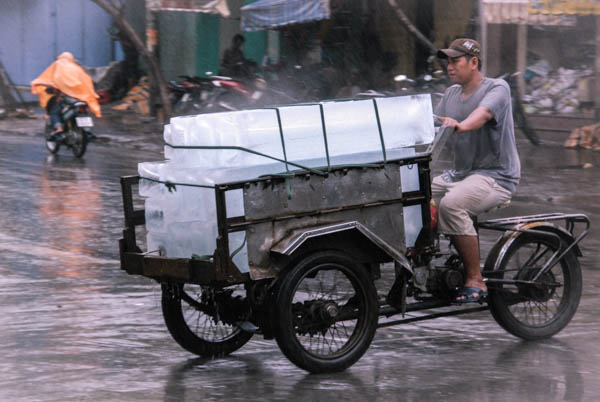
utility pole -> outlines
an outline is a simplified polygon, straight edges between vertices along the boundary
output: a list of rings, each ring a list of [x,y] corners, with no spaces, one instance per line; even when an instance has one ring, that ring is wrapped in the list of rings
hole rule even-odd
[[[600,122],[600,16],[595,16],[596,24],[595,31],[596,29],[595,40],[595,80],[594,78],[595,84],[594,98],[595,116],[596,120]]]
[[[160,0],[145,0],[145,9],[146,31],[146,47],[151,57],[155,60],[157,60],[156,55],[156,50],[158,42],[158,32],[156,24],[156,18],[155,11],[160,5]],[[159,87],[154,83],[156,85],[151,85],[150,96],[150,110],[152,115],[156,115],[157,94],[155,90]],[[162,120],[163,116],[158,116]]]
[[[480,0],[478,2],[479,18],[480,22],[479,27],[479,41],[483,49],[483,57],[481,61],[482,63],[482,72],[485,77],[487,70],[487,58],[488,60],[487,54],[489,54],[487,43],[487,23],[485,18],[484,1]]]
[[[146,0],[145,4],[146,36],[146,46],[149,53],[154,56],[158,42],[158,31],[156,25],[156,19],[155,10],[160,7],[160,0]]]

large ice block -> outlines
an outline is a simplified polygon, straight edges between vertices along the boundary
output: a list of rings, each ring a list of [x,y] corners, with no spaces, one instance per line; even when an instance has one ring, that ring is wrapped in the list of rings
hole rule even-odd
[[[429,95],[413,95],[409,96],[364,100],[336,101],[232,112],[217,113],[173,118],[164,128],[165,156],[168,161],[139,163],[138,169],[140,176],[150,179],[140,181],[140,195],[146,197],[146,215],[149,251],[159,250],[169,257],[190,257],[194,255],[211,255],[216,245],[217,228],[215,195],[212,186],[229,182],[253,179],[262,175],[281,173],[298,168],[275,160],[285,160],[310,168],[324,167],[330,165],[368,163],[414,156],[414,145],[430,143],[434,137],[431,101]],[[404,207],[404,217],[406,244],[412,246],[422,225],[420,206]],[[245,232],[236,232],[229,235],[231,252],[241,247],[233,259],[242,272],[248,271],[247,249],[244,243]],[[400,167],[403,192],[417,191],[420,187],[417,165],[409,165]],[[226,192],[227,217],[244,215],[242,190]],[[170,192],[161,182],[180,183]],[[177,146],[190,147],[200,146],[205,149],[176,148]],[[219,147],[238,147],[248,149],[224,149]]]
[[[190,166],[209,168],[220,167],[235,167],[259,165],[276,162],[258,154],[262,154],[282,160],[284,159],[282,140],[277,117],[277,111],[269,109],[260,109],[243,111],[206,114],[191,116],[171,118],[170,129],[164,131],[164,137],[167,144],[178,146],[231,147],[239,147],[248,149],[257,153],[233,149],[174,149],[168,150],[169,158],[179,164]]]
[[[327,131],[327,142],[331,164],[366,163],[384,160],[384,148],[378,125],[374,104],[372,100],[328,102],[323,103],[325,124]]]
[[[327,166],[327,154],[323,132],[323,127],[321,119],[320,105],[294,105],[279,108],[286,156],[288,161],[299,163],[307,167]],[[296,169],[292,166],[290,170]]]
[[[139,190],[140,196],[147,197],[158,195],[160,195],[164,189],[164,186],[160,183],[162,171],[167,162],[163,161],[157,161],[155,162],[142,162],[138,164],[138,172],[139,176],[150,180],[142,180],[139,185]]]
[[[186,149],[165,147],[165,155],[176,164],[209,168],[263,165],[275,162],[257,154],[240,150],[222,149],[217,147],[240,147],[278,159],[286,159],[293,162],[310,161],[311,167],[327,165],[327,154],[331,164],[366,163],[383,160],[384,147],[388,159],[394,158],[396,149],[432,142],[434,135],[431,101],[427,94],[369,100],[331,101],[312,105],[294,105],[275,108],[198,115],[193,117],[174,117],[164,133],[166,143],[175,146],[208,147],[213,149]]]
[[[394,149],[413,146],[420,144],[427,144],[433,141],[435,132],[433,118],[433,113],[430,95],[427,94],[414,95],[397,97],[381,98],[377,99],[377,106],[385,142],[386,149]]]

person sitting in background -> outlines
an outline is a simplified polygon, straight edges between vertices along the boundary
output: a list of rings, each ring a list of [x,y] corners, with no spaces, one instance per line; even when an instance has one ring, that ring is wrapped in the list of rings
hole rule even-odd
[[[240,34],[236,34],[232,40],[232,46],[225,51],[221,64],[220,74],[223,75],[235,77],[251,77],[256,70],[256,62],[246,59],[243,54],[243,45],[245,41],[244,37]]]

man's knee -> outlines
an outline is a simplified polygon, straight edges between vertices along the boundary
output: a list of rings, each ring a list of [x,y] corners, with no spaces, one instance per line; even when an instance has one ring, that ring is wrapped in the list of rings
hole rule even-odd
[[[444,213],[444,214],[448,213],[454,215],[462,213],[468,214],[465,207],[464,202],[460,197],[452,196],[451,194],[447,194],[440,200],[439,207],[440,214]]]

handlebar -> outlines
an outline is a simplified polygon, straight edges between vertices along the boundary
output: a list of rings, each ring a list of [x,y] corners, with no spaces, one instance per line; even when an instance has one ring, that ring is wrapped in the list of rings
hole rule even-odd
[[[452,127],[446,126],[441,126],[438,131],[432,143],[427,147],[426,153],[431,155],[432,160],[437,160],[446,142],[450,136],[454,131]]]

